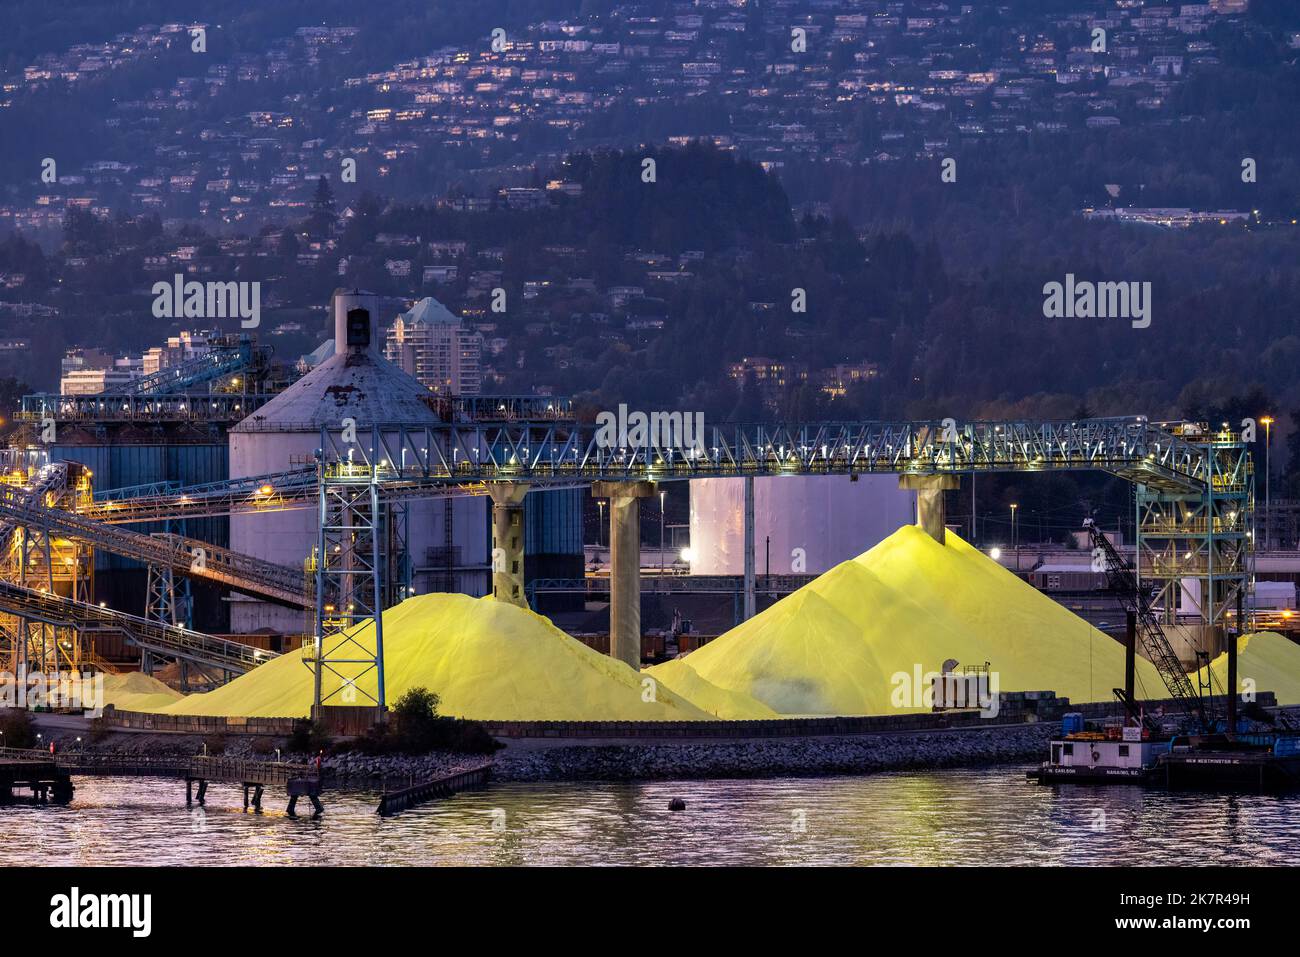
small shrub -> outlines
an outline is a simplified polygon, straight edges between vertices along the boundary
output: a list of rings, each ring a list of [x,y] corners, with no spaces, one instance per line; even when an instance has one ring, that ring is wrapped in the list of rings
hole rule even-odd
[[[203,740],[205,747],[206,753],[210,755],[219,755],[225,752],[227,745],[227,740],[224,734],[219,733],[205,736]]]
[[[489,754],[502,747],[479,722],[437,715],[439,695],[424,688],[413,688],[401,697],[393,707],[389,721],[372,729],[369,733],[355,742],[354,748],[368,754],[402,753],[415,755],[435,751],[475,754]]]
[[[37,744],[36,727],[30,713],[24,709],[16,708],[0,711],[0,730],[3,734],[1,740],[4,747],[24,749],[35,748]]]
[[[251,752],[256,755],[263,756],[271,754],[275,751],[274,740],[264,736],[255,736],[252,741],[250,748]]]
[[[323,750],[328,750],[332,744],[331,739],[320,724],[304,718],[295,722],[293,732],[287,740],[285,746],[286,751],[299,754],[303,753],[316,754]]]

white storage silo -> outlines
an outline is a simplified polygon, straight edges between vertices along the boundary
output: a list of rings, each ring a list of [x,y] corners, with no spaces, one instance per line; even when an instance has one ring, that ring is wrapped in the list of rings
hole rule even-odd
[[[430,393],[423,385],[381,356],[378,297],[368,293],[339,289],[332,296],[336,353],[229,431],[231,478],[258,476],[312,464],[322,428],[341,429],[345,418],[354,419],[360,436],[375,425],[437,426],[441,421],[427,403]],[[460,498],[409,502],[407,546],[414,570],[414,592],[458,589],[482,595],[487,586],[488,543],[485,499]],[[318,540],[317,508],[231,516],[230,545],[236,551],[290,567],[303,568]],[[231,627],[236,633],[269,629],[284,633],[308,633],[311,629],[310,613],[281,607],[235,594],[231,606]],[[472,570],[447,575],[448,545],[456,557],[455,566]]]
[[[795,573],[802,558],[802,572],[818,575],[874,546],[902,526],[915,522],[915,492],[899,489],[896,475],[860,475],[855,482],[847,476],[788,476],[755,479],[755,569],[759,576],[768,572],[768,555],[773,576]],[[742,575],[744,571],[744,478],[698,479],[690,482],[690,511],[691,573],[703,575]]]

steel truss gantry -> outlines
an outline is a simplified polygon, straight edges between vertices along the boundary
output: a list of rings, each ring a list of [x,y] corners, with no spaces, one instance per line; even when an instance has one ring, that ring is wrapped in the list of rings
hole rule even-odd
[[[144,651],[163,658],[186,661],[221,674],[226,678],[246,672],[276,657],[277,653],[118,611],[6,582],[0,580],[0,614],[40,621],[83,630],[114,630],[125,634],[130,641]]]
[[[1255,512],[1253,464],[1242,437],[1230,431],[1204,432],[1195,430],[1208,458],[1209,470],[1207,480],[1195,490],[1168,490],[1137,484],[1135,498],[1137,539],[1134,562],[1138,578],[1155,584],[1153,603],[1164,626],[1173,626],[1189,618],[1213,635],[1193,636],[1195,645],[1211,657],[1230,620],[1235,628],[1245,629],[1245,623],[1237,620],[1238,609],[1244,607],[1252,581],[1255,544]]]
[[[1105,471],[1135,484],[1140,501],[1162,506],[1140,510],[1137,526],[1138,554],[1158,540],[1196,542],[1189,555],[1201,555],[1209,601],[1202,617],[1212,628],[1251,577],[1253,478],[1247,444],[1229,430],[1213,433],[1187,423],[1153,423],[1143,416],[1052,422],[999,421],[959,423],[953,420],[714,427],[693,447],[655,440],[633,447],[611,444],[598,426],[554,422],[477,424],[434,427],[375,426],[363,435],[322,428],[319,491],[322,512],[335,487],[363,476],[375,502],[392,497],[418,497],[452,489],[475,492],[491,483],[515,483],[537,488],[585,486],[597,482],[656,482],[718,477],[814,476],[889,473],[904,476],[958,476],[992,472]],[[1165,594],[1174,594],[1184,578],[1202,576],[1201,566],[1183,561],[1148,562],[1144,577],[1160,579]],[[1181,522],[1173,539],[1167,506],[1176,503],[1186,509],[1193,503],[1208,516],[1204,523]],[[373,594],[384,592],[379,561],[371,566]],[[652,423],[647,435],[661,437],[664,433]],[[1175,614],[1176,603],[1165,600],[1166,614]],[[382,674],[382,654],[375,658]]]
[[[1146,580],[1159,579],[1164,614],[1174,615],[1183,579],[1204,581],[1201,619],[1216,628],[1250,579],[1253,548],[1253,473],[1247,446],[1237,433],[1131,417],[1044,422],[1010,420],[960,423],[953,420],[724,426],[705,430],[701,441],[689,447],[662,433],[672,416],[649,421],[648,442],[621,446],[595,425],[550,420],[410,426],[377,424],[367,430],[321,429],[318,467],[182,489],[153,489],[96,502],[82,513],[109,524],[317,505],[322,523],[316,563],[316,641],[306,654],[318,677],[348,669],[351,681],[377,667],[382,690],[382,626],[376,613],[405,593],[399,570],[407,564],[393,557],[397,520],[383,504],[453,494],[486,495],[491,483],[525,483],[537,489],[591,486],[594,482],[664,482],[701,478],[897,474],[903,476],[972,476],[982,473],[1100,470],[1123,478],[1137,486],[1139,574]],[[362,627],[367,618],[377,622],[372,635]]]
[[[0,485],[0,521],[8,521],[24,529],[37,529],[47,536],[50,532],[91,548],[104,550],[148,564],[157,574],[151,574],[163,588],[176,575],[201,579],[228,586],[244,593],[291,608],[310,608],[314,603],[312,593],[302,571],[251,557],[204,541],[169,532],[146,534],[125,529],[64,510],[37,505],[23,500]],[[87,601],[89,596],[72,595]]]
[[[316,575],[316,607],[314,643],[303,647],[303,660],[314,673],[314,706],[357,704],[362,695],[382,712],[386,707],[383,660],[383,609],[394,602],[387,590],[391,577],[386,574],[385,546],[388,536],[386,516],[380,502],[378,476],[373,468],[344,468],[320,472],[318,488],[319,537],[313,562]],[[375,671],[375,694],[371,694],[362,684],[363,677]],[[339,680],[337,687],[327,688],[327,675]]]

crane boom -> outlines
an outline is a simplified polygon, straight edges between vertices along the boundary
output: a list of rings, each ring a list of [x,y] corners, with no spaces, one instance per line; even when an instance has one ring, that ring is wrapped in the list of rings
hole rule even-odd
[[[1088,519],[1084,524],[1090,535],[1094,565],[1099,557],[1103,560],[1109,585],[1127,611],[1135,613],[1137,633],[1148,658],[1156,668],[1172,697],[1180,703],[1188,714],[1194,715],[1204,729],[1209,730],[1214,726],[1204,700],[1184,671],[1151,606],[1151,595],[1140,587],[1132,568],[1092,520]]]

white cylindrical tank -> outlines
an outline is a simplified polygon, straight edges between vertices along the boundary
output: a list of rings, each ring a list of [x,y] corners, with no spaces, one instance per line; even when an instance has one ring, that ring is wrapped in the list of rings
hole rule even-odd
[[[379,297],[358,291],[336,290],[332,298],[335,333],[335,354],[232,429],[229,433],[231,478],[258,476],[310,465],[320,444],[320,428],[341,429],[345,418],[354,418],[359,435],[376,425],[436,426],[441,421],[426,401],[430,393],[422,384],[382,357],[379,340]],[[487,511],[484,499],[459,498],[448,507],[444,499],[409,502],[407,547],[415,572],[412,584],[416,594],[452,587],[483,594],[488,562]],[[231,516],[230,539],[232,550],[290,567],[303,568],[317,543],[319,527],[316,507],[302,509]],[[231,627],[236,633],[267,629],[284,633],[308,633],[311,629],[310,612],[289,609],[235,594],[231,604]],[[471,574],[447,580],[445,554],[449,542],[457,554],[457,566],[476,568]]]
[[[798,573],[819,574],[866,551],[904,525],[915,522],[915,492],[899,489],[896,475],[860,475],[855,482],[847,476],[792,476],[755,479],[755,568],[758,575],[768,573],[767,558],[770,553],[770,573],[776,575]],[[690,565],[693,575],[741,575],[744,571],[744,478],[698,479],[690,482]]]

